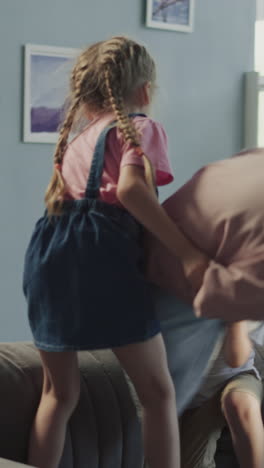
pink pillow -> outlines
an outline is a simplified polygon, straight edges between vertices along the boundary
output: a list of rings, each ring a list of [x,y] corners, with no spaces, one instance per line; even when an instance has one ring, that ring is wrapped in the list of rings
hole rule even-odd
[[[187,183],[163,203],[164,208],[185,234],[195,245],[208,254],[212,260],[203,279],[203,284],[195,298],[192,297],[191,290],[184,276],[180,262],[157,240],[152,236],[149,241],[149,255],[147,273],[149,280],[174,293],[180,298],[188,302],[193,302],[195,313],[199,316],[229,320],[253,319],[264,320],[264,149],[256,149],[240,153],[234,158],[219,161],[208,165],[199,170]]]

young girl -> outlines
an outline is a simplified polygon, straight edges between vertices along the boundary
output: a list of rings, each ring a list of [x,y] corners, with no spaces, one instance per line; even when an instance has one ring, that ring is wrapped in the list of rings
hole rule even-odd
[[[27,300],[30,326],[43,363],[43,392],[31,432],[28,462],[40,468],[58,468],[64,444],[66,425],[78,401],[80,384],[76,350],[112,348],[134,384],[143,407],[143,424],[145,455],[151,468],[175,468],[180,466],[174,389],[169,373],[159,323],[155,318],[151,296],[140,269],[142,262],[141,234],[143,225],[181,259],[186,276],[194,281],[206,267],[207,259],[183,236],[158,202],[153,186],[168,184],[173,178],[166,154],[166,136],[161,125],[146,117],[144,113],[150,104],[155,84],[155,64],[144,47],[124,37],[116,37],[94,44],[81,54],[72,72],[69,109],[61,129],[54,157],[54,172],[46,193],[46,213],[37,223],[26,254],[24,277],[24,289]],[[88,127],[68,145],[68,137],[77,117],[83,113],[91,120]]]

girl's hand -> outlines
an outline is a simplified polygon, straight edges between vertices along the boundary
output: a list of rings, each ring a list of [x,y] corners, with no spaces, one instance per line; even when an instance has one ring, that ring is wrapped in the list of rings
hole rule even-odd
[[[188,256],[186,259],[182,258],[182,264],[185,275],[187,279],[191,285],[194,296],[198,291],[202,285],[204,275],[209,263],[209,258],[197,249],[193,248],[192,250],[188,251]]]

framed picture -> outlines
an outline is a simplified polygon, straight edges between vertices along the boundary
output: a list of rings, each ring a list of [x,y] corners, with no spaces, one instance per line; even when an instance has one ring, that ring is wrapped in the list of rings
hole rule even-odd
[[[185,32],[190,32],[193,30],[194,10],[194,0],[146,0],[146,26],[153,28],[176,31]]]
[[[62,119],[63,110],[63,106],[68,93],[69,87],[70,72],[80,51],[79,49],[65,48],[49,46],[25,44],[24,91],[24,114],[23,137],[23,142],[48,143],[56,143],[58,136],[58,128]]]

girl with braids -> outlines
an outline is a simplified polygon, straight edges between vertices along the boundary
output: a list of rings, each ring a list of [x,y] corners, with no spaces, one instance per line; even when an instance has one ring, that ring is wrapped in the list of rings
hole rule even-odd
[[[61,129],[54,157],[54,171],[46,193],[46,212],[36,225],[26,254],[24,274],[24,291],[27,299],[29,320],[35,343],[40,352],[44,375],[42,396],[31,431],[28,462],[40,468],[57,468],[62,454],[67,422],[79,399],[80,383],[76,350],[111,348],[133,382],[143,407],[143,424],[145,455],[150,468],[180,468],[179,449],[174,387],[169,373],[164,346],[149,287],[142,274],[142,231],[144,226],[181,259],[186,276],[195,281],[196,275],[206,268],[207,260],[181,233],[157,201],[155,186],[169,183],[173,178],[167,157],[166,136],[161,125],[150,119],[144,114],[150,103],[155,83],[155,64],[144,47],[124,37],[115,37],[91,46],[81,54],[72,72],[70,101],[67,115]],[[86,115],[91,123],[68,144],[69,134],[81,113]]]

